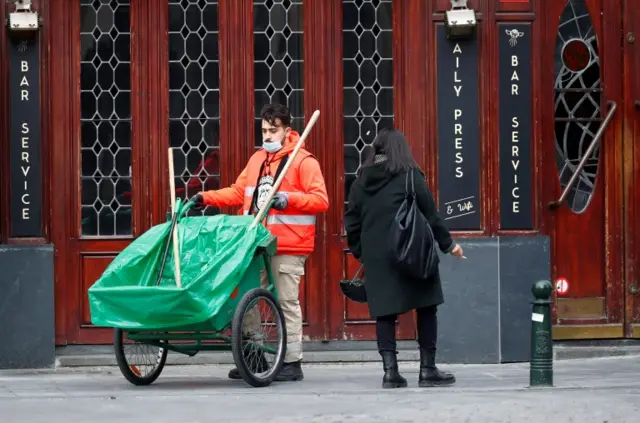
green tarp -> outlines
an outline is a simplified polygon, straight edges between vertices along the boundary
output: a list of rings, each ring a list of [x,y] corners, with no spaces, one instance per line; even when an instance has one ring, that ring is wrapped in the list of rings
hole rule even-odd
[[[170,234],[171,221],[153,227],[136,239],[115,258],[102,275],[88,291],[91,320],[94,325],[142,330],[167,329],[203,323],[218,313],[240,281],[251,262],[258,246],[272,237],[269,231],[261,224],[249,228],[254,216],[217,215],[201,217],[182,217],[178,223],[180,267],[182,288],[177,288],[174,276],[173,248],[170,247],[161,281],[157,287],[156,283],[167,241]],[[179,211],[181,204],[178,200],[176,207]]]

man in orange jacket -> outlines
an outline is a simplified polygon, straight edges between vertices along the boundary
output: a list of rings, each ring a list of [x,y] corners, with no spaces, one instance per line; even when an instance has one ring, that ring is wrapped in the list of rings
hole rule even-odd
[[[295,157],[274,198],[275,202],[266,219],[266,226],[277,239],[277,251],[271,262],[278,297],[285,319],[287,334],[287,350],[282,371],[277,377],[276,381],[296,381],[304,379],[301,367],[302,351],[302,315],[299,300],[299,285],[307,257],[314,250],[316,214],[328,210],[329,203],[324,180],[318,161],[303,146]],[[257,214],[264,204],[274,184],[300,137],[290,126],[291,118],[289,110],[281,104],[268,104],[261,109],[263,146],[252,155],[244,169],[231,187],[197,193],[192,199],[198,208],[207,205],[220,207],[243,205],[243,214]],[[232,369],[228,376],[233,379],[241,379],[238,369]],[[266,275],[262,273],[262,284],[266,285]],[[250,332],[245,324],[245,332]]]

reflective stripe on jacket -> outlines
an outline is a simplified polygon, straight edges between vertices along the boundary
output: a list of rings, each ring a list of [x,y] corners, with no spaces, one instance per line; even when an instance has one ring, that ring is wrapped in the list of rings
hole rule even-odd
[[[316,231],[316,214],[327,210],[329,205],[324,179],[318,162],[312,154],[305,150],[303,146],[293,160],[277,192],[288,194],[288,206],[284,211],[271,210],[265,221],[266,226],[277,239],[277,254],[307,255],[313,251]],[[297,132],[291,131],[282,149],[276,153],[268,154],[263,148],[254,153],[234,184],[227,188],[202,192],[204,204],[220,207],[242,205],[243,214],[249,214],[252,203],[255,186],[260,176],[260,170],[267,159],[271,176],[275,174],[281,160],[292,152],[300,136]]]

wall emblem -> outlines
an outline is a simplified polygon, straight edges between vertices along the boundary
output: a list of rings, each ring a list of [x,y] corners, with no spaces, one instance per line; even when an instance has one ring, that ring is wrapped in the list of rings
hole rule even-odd
[[[517,43],[517,39],[524,36],[524,32],[521,32],[516,29],[507,30],[509,29],[505,30],[506,34],[510,37],[509,42],[509,43],[511,47],[515,47]]]

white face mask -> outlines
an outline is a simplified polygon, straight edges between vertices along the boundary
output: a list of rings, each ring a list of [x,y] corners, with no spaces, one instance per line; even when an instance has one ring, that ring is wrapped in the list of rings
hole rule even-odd
[[[269,153],[274,153],[278,151],[282,148],[282,141],[277,141],[273,142],[263,142],[263,148]]]
[[[282,148],[284,138],[286,138],[286,132],[285,135],[280,140],[274,141],[269,142],[263,141],[263,148],[269,153],[274,153],[278,151]]]

